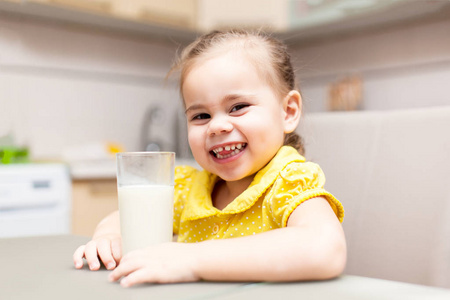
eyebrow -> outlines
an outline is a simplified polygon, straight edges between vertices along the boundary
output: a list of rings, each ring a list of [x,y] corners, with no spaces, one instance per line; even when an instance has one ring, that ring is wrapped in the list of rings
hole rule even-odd
[[[188,111],[192,110],[195,110],[200,109],[204,107],[202,104],[195,104],[189,107],[185,110],[185,115]]]
[[[227,102],[237,100],[241,98],[251,98],[255,96],[254,94],[229,94],[222,98],[221,102]],[[204,105],[202,104],[195,104],[189,107],[185,110],[185,115],[188,111],[193,110],[200,109],[204,108]]]

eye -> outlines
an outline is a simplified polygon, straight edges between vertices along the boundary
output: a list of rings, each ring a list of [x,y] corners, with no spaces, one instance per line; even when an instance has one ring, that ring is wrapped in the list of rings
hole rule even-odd
[[[192,117],[192,120],[200,120],[209,119],[210,117],[210,115],[205,113],[199,113],[201,114],[197,114]]]
[[[237,104],[231,108],[230,112],[235,112],[249,106],[249,104]]]

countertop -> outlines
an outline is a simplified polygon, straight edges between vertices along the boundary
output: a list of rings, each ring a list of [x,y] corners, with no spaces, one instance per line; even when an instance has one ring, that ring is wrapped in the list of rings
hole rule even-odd
[[[69,163],[69,167],[72,180],[85,180],[108,179],[116,179],[116,163],[115,159],[100,159],[98,160],[82,161],[78,161]],[[175,165],[189,165],[201,169],[201,168],[194,159],[176,159]]]

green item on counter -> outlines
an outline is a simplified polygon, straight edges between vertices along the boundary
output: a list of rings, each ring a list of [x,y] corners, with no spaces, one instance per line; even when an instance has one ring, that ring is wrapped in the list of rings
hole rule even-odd
[[[28,163],[29,161],[29,152],[27,148],[7,147],[0,147],[0,164],[4,164],[23,163]]]

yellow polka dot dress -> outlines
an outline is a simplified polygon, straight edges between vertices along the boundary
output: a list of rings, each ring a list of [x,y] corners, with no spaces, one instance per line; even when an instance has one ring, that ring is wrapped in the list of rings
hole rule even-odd
[[[283,146],[269,164],[257,173],[248,189],[241,194],[222,210],[215,208],[212,203],[211,194],[218,179],[216,175],[187,166],[179,166],[175,170],[174,234],[178,234],[178,242],[200,242],[205,240],[231,238],[252,235],[278,228],[286,227],[289,216],[302,202],[315,197],[322,196],[326,198],[334,211],[339,221],[343,222],[344,212],[342,204],[331,194],[324,189],[325,177],[319,166],[315,163],[307,162],[293,147]]]

